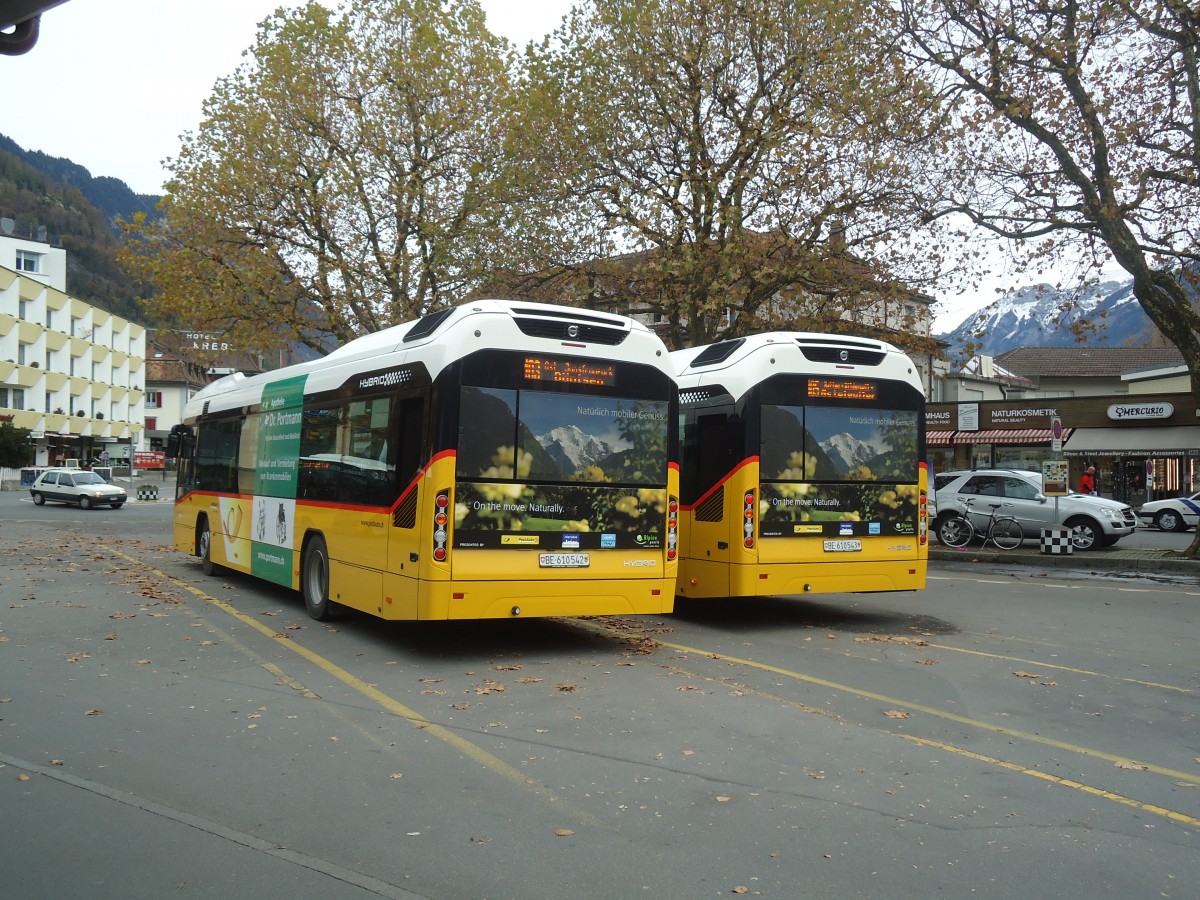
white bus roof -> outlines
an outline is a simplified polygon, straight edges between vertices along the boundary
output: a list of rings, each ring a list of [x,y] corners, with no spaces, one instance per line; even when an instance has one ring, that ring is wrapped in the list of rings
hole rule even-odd
[[[188,401],[185,418],[195,418],[207,405],[210,412],[259,404],[265,385],[307,374],[305,394],[338,388],[355,374],[415,362],[423,363],[432,379],[450,363],[480,349],[507,349],[554,353],[563,356],[614,358],[653,365],[671,375],[666,347],[655,333],[641,323],[624,316],[564,306],[517,300],[479,299],[354,339],[322,358],[250,377],[236,372],[206,386]]]
[[[673,352],[669,355],[680,390],[714,384],[720,384],[736,399],[770,376],[782,373],[816,374],[834,377],[885,378],[908,383],[922,393],[922,383],[916,366],[903,351],[885,342],[868,338],[807,332],[778,332],[757,334]]]

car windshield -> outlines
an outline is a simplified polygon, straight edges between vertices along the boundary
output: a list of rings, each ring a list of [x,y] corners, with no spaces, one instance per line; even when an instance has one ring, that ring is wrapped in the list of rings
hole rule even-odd
[[[73,476],[75,485],[105,484],[104,479],[92,472],[83,472],[77,473]]]

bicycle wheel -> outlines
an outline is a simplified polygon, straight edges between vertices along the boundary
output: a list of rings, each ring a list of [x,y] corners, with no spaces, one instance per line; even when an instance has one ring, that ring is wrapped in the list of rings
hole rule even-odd
[[[967,546],[970,542],[974,535],[974,529],[972,525],[966,518],[951,515],[942,519],[938,526],[938,538],[943,545],[956,549]]]
[[[1018,548],[1022,541],[1022,531],[1015,518],[999,518],[994,521],[989,536],[999,549],[1010,550]]]

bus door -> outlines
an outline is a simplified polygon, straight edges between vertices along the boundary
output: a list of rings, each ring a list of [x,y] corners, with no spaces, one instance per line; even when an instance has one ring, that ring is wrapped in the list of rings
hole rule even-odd
[[[690,523],[682,538],[681,557],[683,564],[677,592],[683,596],[729,596],[729,565],[740,553],[742,519],[740,502],[747,463],[736,450],[743,443],[740,437],[740,423],[727,409],[710,411],[697,411],[685,425],[684,452],[692,457],[683,467],[693,475],[692,484],[687,487],[685,504]]]
[[[389,464],[395,467],[398,496],[392,507],[388,530],[387,568],[390,573],[401,577],[399,590],[392,593],[392,602],[402,604],[407,611],[405,615],[416,617],[420,558],[423,552],[430,552],[421,538],[437,529],[434,523],[422,520],[430,506],[423,495],[428,487],[422,475],[422,464],[428,454],[428,437],[425,418],[426,405],[424,394],[398,398],[390,431],[395,450],[389,449]]]

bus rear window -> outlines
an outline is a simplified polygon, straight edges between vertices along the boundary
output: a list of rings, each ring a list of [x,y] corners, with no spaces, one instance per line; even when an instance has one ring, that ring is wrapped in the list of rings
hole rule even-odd
[[[668,404],[664,401],[636,400],[565,393],[466,387],[461,392],[458,461],[460,477],[529,481],[543,483],[573,482],[656,485],[665,485],[668,447]]]
[[[764,405],[762,411],[761,471],[763,480],[795,481],[914,481],[916,476],[914,462],[917,454],[918,426],[916,413],[910,411],[828,406],[786,406]]]

